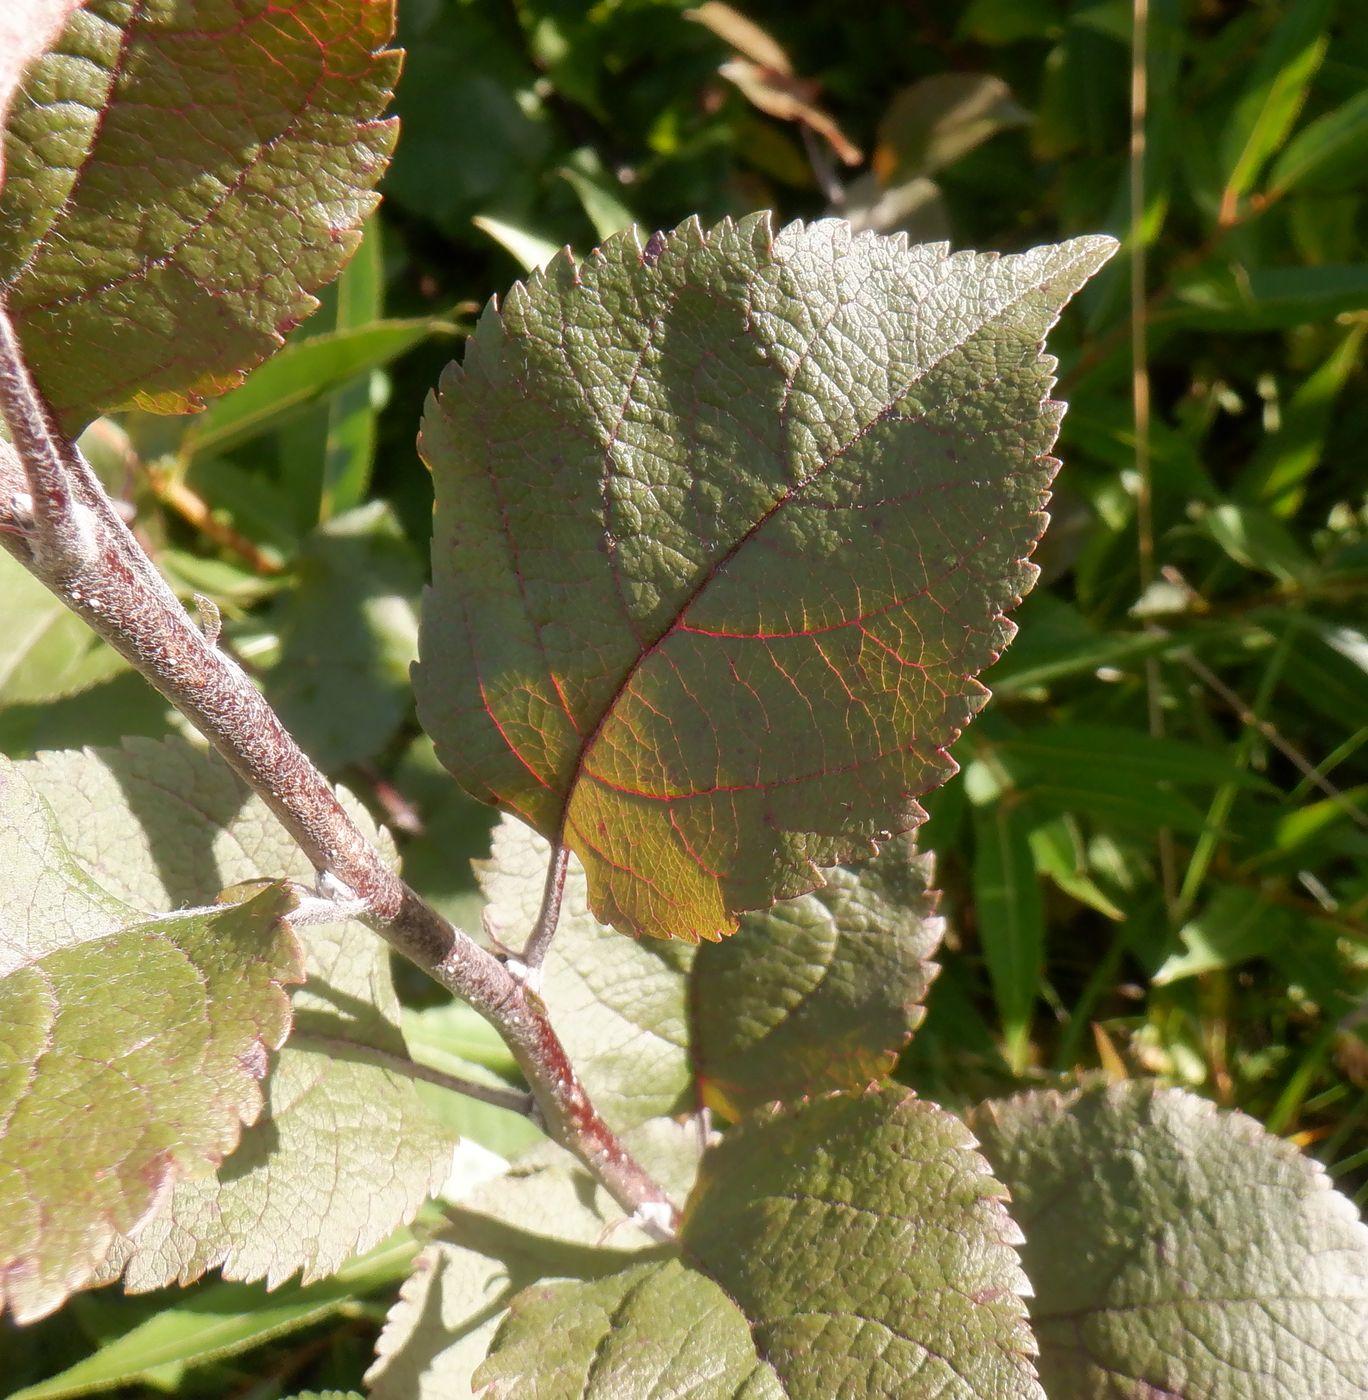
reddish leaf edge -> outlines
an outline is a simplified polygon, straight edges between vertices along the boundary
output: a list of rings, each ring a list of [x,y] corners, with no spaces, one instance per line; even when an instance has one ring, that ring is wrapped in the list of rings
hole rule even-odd
[[[271,1028],[269,1036],[258,1035],[237,1060],[243,1072],[258,1085],[246,1110],[227,1124],[228,1145],[223,1150],[211,1149],[196,1154],[192,1164],[179,1164],[169,1147],[148,1163],[145,1174],[152,1188],[148,1204],[136,1222],[125,1233],[132,1238],[167,1207],[176,1183],[198,1177],[204,1168],[216,1173],[240,1146],[244,1131],[258,1123],[266,1102],[263,1086],[272,1068],[271,1057],[284,1047],[293,1029],[293,1006],[286,988],[306,981],[305,953],[290,917],[301,901],[298,889],[287,882],[249,882],[224,891],[211,909],[244,905],[273,891],[285,897],[286,905],[274,918],[272,927],[287,933],[288,965],[279,977],[270,978],[271,1004],[260,1006],[260,1021]],[[67,1277],[38,1304],[16,1306],[6,1277],[24,1271],[25,1258],[14,1259],[0,1270],[0,1322],[7,1311],[14,1324],[25,1326],[38,1322],[58,1311],[74,1294],[114,1282],[100,1271],[122,1232],[107,1210],[94,1214],[91,1222],[108,1228],[104,1250],[69,1269]],[[151,915],[127,926],[124,933],[165,920],[164,915]],[[190,910],[178,909],[172,915],[184,915]]]
[[[654,230],[643,243],[641,228],[634,224],[605,240],[579,260],[570,245],[563,245],[546,264],[513,283],[505,297],[490,296],[470,337],[466,353],[471,353],[482,338],[497,336],[503,308],[511,299],[528,296],[545,285],[567,279],[575,287],[581,285],[582,268],[607,264],[604,248],[631,241],[642,267],[654,267],[671,239],[694,239],[704,249],[717,237],[735,230],[760,232],[765,256],[772,256],[776,236],[771,211],[763,210],[736,220],[727,215],[708,229],[693,214],[670,231]],[[1031,560],[1050,523],[1049,494],[1062,463],[1050,450],[1032,459],[1048,477],[1040,508],[1031,513],[1035,531],[1017,561],[1028,570],[1026,586],[990,615],[990,622],[1006,624],[1003,642],[979,671],[964,677],[970,722],[980,714],[993,693],[979,677],[999,660],[1020,629],[1009,615],[1020,605],[1039,577],[1039,568]],[[949,751],[961,738],[966,725],[959,725],[942,744],[929,751],[943,764],[940,778],[912,797],[913,821],[886,829],[870,840],[853,839],[851,847],[826,867],[807,861],[810,885],[786,891],[783,898],[797,898],[828,886],[825,870],[874,859],[887,844],[916,831],[928,818],[917,798],[927,795],[953,778],[961,768]],[[582,742],[573,775],[567,785],[559,826],[551,839],[553,851],[569,846],[567,829],[570,800],[581,777],[588,752],[644,660],[660,641],[658,637],[630,667],[596,724]],[[1049,333],[1057,325],[1075,292],[1063,301],[1046,323],[1044,333],[1033,343],[1047,382],[1037,410],[1054,418],[1055,440],[1068,403],[1052,397],[1058,363],[1045,349]],[[740,915],[774,908],[779,896],[763,903],[731,909],[731,924],[713,931],[660,934],[646,929],[648,936],[688,943],[719,942],[737,931]],[[463,363],[452,359],[424,403],[424,419],[440,411],[441,401],[465,379]],[[1073,258],[1071,266],[1094,258],[1096,249],[1106,247],[1103,263],[1120,247],[1115,239],[1096,236],[1064,241],[1091,245]],[[1004,255],[996,251],[952,250],[948,241],[925,245],[941,250],[947,260],[980,258],[997,263]],[[852,234],[851,243],[889,241],[901,251],[912,246],[905,231],[887,235],[867,230]],[[661,637],[666,636],[717,571],[715,565],[683,603]],[[603,924],[638,939],[643,933],[593,909]],[[845,221],[797,219],[778,231],[801,233],[815,224]],[[498,801],[490,804],[537,828],[514,808]],[[416,439],[419,456],[430,467],[423,430]]]
[[[82,411],[67,409],[60,414],[64,428],[73,439],[102,412],[134,409],[166,416],[200,414],[214,401],[242,385],[251,373],[283,349],[289,335],[318,311],[322,303],[315,294],[337,280],[361,246],[362,229],[384,198],[375,188],[357,197],[355,217],[329,230],[342,252],[335,266],[321,280],[300,282],[294,306],[265,331],[271,347],[263,354],[231,370],[208,371],[182,388],[151,394],[136,392],[125,403]],[[24,35],[23,68],[13,73],[8,66],[0,67],[0,197],[5,185],[4,148],[10,104],[27,79],[29,68],[48,55],[61,40],[67,23],[86,6],[88,0],[43,0],[54,17],[45,17],[47,33]],[[389,47],[397,26],[397,0],[349,0],[362,11],[361,23],[375,13],[382,17],[370,56],[388,103],[392,101],[406,56],[401,48]],[[373,170],[375,186],[384,178],[399,137],[399,117],[377,115],[355,121],[356,132],[378,133],[385,147]],[[155,261],[165,260],[168,249],[155,254]],[[0,310],[5,306],[4,288],[0,285]]]

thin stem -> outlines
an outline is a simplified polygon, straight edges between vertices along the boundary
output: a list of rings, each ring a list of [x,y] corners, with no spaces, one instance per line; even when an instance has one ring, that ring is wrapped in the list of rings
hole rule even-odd
[[[580,1158],[622,1208],[648,1221],[663,1237],[672,1233],[678,1215],[661,1188],[631,1156],[588,1099],[538,996],[463,932],[455,928],[403,882],[348,815],[327,783],[241,668],[199,631],[114,508],[99,481],[70,441],[61,435],[26,366],[11,325],[0,308],[0,413],[8,425],[33,496],[33,530],[29,538],[0,530],[0,543],[125,658],[197,728],[279,819],[319,872],[321,889],[355,897],[367,923],[398,951],[472,1006],[498,1030],[525,1075],[548,1135]]]
[[[296,1030],[291,1038],[291,1045],[317,1048],[328,1051],[334,1058],[361,1059],[409,1078],[429,1083],[493,1106],[527,1117],[535,1114],[535,1102],[531,1094],[506,1087],[486,1084],[426,1066],[405,1055],[338,1037]]]
[[[1134,0],[1131,76],[1131,118],[1129,170],[1131,283],[1130,288],[1133,416],[1135,427],[1135,461],[1138,485],[1136,495],[1139,580],[1142,595],[1147,593],[1155,578],[1155,559],[1152,466],[1150,449],[1151,401],[1147,343],[1147,256],[1145,226],[1145,163],[1147,108],[1148,0]],[[1149,735],[1160,739],[1164,733],[1159,660],[1150,655],[1144,662]],[[1157,834],[1159,860],[1166,907],[1172,916],[1176,901],[1176,860],[1171,831],[1162,828]]]
[[[256,573],[263,576],[277,575],[283,571],[283,565],[262,552],[254,543],[230,525],[215,517],[210,506],[204,499],[165,469],[139,462],[152,493],[161,504],[176,513],[191,526],[220,547],[236,554]]]
[[[558,926],[568,866],[569,849],[558,841],[552,848],[542,902],[536,924],[524,948],[522,960],[529,971],[535,972],[542,966]]]

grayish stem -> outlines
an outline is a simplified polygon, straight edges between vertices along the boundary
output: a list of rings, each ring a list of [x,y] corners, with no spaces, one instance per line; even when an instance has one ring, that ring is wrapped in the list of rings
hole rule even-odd
[[[362,903],[365,921],[393,947],[491,1022],[509,1047],[527,1079],[547,1134],[580,1158],[624,1210],[675,1217],[662,1188],[638,1165],[591,1104],[538,996],[490,954],[437,913],[396,874],[347,814],[329,786],[243,671],[196,626],[115,510],[98,479],[56,422],[28,372],[12,323],[0,306],[0,411],[13,439],[15,454],[0,454],[0,487],[31,499],[31,520],[7,497],[0,498],[0,543],[125,658],[198,729],[284,825],[320,874],[320,888],[341,888]],[[15,491],[12,455],[22,467],[24,489]]]

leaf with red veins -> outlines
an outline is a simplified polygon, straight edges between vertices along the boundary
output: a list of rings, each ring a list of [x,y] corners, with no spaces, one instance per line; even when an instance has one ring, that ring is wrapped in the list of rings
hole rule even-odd
[[[185,412],[240,382],[317,305],[312,293],[335,277],[354,249],[395,138],[394,123],[382,119],[399,58],[384,48],[393,30],[393,0],[297,0],[287,5],[248,0],[86,0],[27,67],[3,128],[5,183],[0,193],[0,299],[14,320],[34,376],[69,432],[103,411],[132,405],[163,412]],[[52,20],[53,0],[6,0],[18,15]]]
[[[820,886],[822,868],[869,856],[883,839],[924,819],[918,799],[955,771],[947,749],[987,696],[976,675],[997,657],[1014,630],[1004,616],[1035,578],[1027,557],[1042,531],[1061,405],[1048,400],[1053,365],[1041,344],[1064,304],[1115,249],[1109,238],[1086,238],[1008,258],[912,246],[829,221],[772,232],[764,215],[704,231],[693,221],[643,247],[631,230],[578,263],[566,252],[486,311],[461,367],[450,367],[425,417],[421,443],[437,492],[432,587],[425,604],[416,683],[421,716],[445,764],[471,793],[501,805],[581,857],[595,916],[626,931],[698,941],[731,933],[740,913]]]

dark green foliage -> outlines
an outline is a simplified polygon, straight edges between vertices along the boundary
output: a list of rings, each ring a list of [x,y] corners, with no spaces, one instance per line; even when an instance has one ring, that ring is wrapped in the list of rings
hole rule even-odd
[[[811,1190],[832,1125],[803,1139],[804,1114],[851,1119],[852,1176],[882,1170],[898,1113],[934,1125],[975,1211],[999,1210],[955,1120],[916,1103],[959,1108],[1064,1081],[1066,1090],[980,1109],[969,1121],[1020,1228],[1049,1395],[1131,1397],[1139,1384],[1243,1397],[1248,1356],[1219,1371],[1164,1268],[1129,1275],[1169,1332],[1093,1329],[1090,1363],[1059,1344],[1079,1256],[1053,1245],[1087,1226],[1132,1230],[1131,1199],[1177,1201],[1251,1170],[1284,1208],[1256,1221],[1209,1202],[1222,1239],[1182,1235],[1184,1249],[1269,1261],[1258,1287],[1304,1278],[1328,1238],[1359,1257],[1325,1180],[1361,1203],[1368,1191],[1368,667],[1364,329],[1368,295],[1368,32],[1348,6],[1151,3],[1144,223],[1150,416],[1137,424],[1131,386],[1130,249],[1113,259],[1050,334],[1068,404],[1040,583],[1013,616],[1022,634],[985,679],[996,699],[954,752],[963,772],[925,803],[949,932],[930,991],[918,937],[884,950],[894,966],[832,962],[792,905],[794,964],[767,965],[749,923],[723,948],[640,945],[569,923],[547,969],[547,994],[604,1110],[682,1202],[696,1166],[697,1134],[648,1118],[708,1102],[725,1118],[818,1087],[837,1096],[744,1121],[711,1157],[689,1211],[690,1266],[707,1268],[774,1343],[777,1375],[796,1323],[766,1286],[819,1271],[793,1244],[789,1275],[744,1269],[730,1251],[740,1234],[767,1247],[775,1207],[716,1186],[730,1159],[752,1150],[757,1192]],[[987,0],[940,6],[747,4],[865,160],[847,169],[820,137],[761,112],[717,69],[733,53],[678,0],[588,6],[555,0],[400,0],[402,136],[362,253],[282,353],[198,418],[99,419],[82,444],[179,593],[218,605],[225,643],[279,703],[304,745],[394,830],[413,884],[474,931],[483,901],[467,860],[488,855],[490,813],[467,802],[439,769],[403,686],[431,521],[431,488],[412,447],[423,399],[481,304],[564,242],[582,256],[631,220],[648,230],[774,209],[774,226],[840,212],[867,227],[1006,253],[1097,231],[1128,239],[1130,29],[1125,7]],[[9,1382],[36,1397],[160,1386],[214,1398],[266,1383],[321,1395],[354,1392],[418,1243],[407,1230],[318,1284],[200,1281],[181,1294],[78,1294],[57,1319],[0,1333]],[[635,1286],[679,1281],[582,1173],[548,1152],[419,1225],[438,1231],[393,1313],[371,1380],[377,1400],[411,1400],[434,1357],[434,1385],[462,1384],[495,1341],[489,1379],[521,1375],[548,1272],[589,1317]],[[14,757],[172,730],[164,704],[0,555],[0,748]],[[397,978],[415,1054],[499,1083],[515,1072],[493,1032],[432,1005],[432,988],[404,967]],[[1283,1350],[1287,1394],[1361,1384],[1362,1282],[1344,1277],[1339,1313],[1311,1319],[1323,1371]],[[418,1179],[436,1181],[456,1131],[510,1155],[522,1145],[508,1117],[423,1085]],[[388,977],[365,959],[335,962],[297,1005],[339,1033]],[[878,980],[883,994],[835,1064],[784,1049],[803,1016],[852,1036],[843,992]],[[1147,1077],[1242,1111],[1324,1164],[1326,1179],[1253,1125],[1150,1087],[1071,1090],[1094,1070]],[[247,806],[232,831],[231,876],[298,874]],[[1004,1354],[1015,1357],[1016,1279],[1005,1244],[984,1240],[982,1260]],[[924,1014],[895,1082],[861,1100],[853,1071],[880,1078],[917,1020]],[[162,907],[213,899],[170,861]],[[1141,562],[1138,472],[1149,456],[1152,563]],[[306,1245],[279,1258],[248,1255],[248,1276],[307,1267]],[[395,1107],[374,1066],[346,1062],[358,1092]],[[217,387],[232,375],[215,363],[213,385],[172,374],[149,397]],[[302,1038],[280,1083],[310,1084],[315,1061]],[[1182,1153],[1131,1155],[1168,1126]],[[770,1155],[785,1132],[799,1142],[789,1178]],[[248,1144],[258,1168],[274,1148],[269,1118]],[[495,932],[516,943],[530,915],[520,906]],[[101,408],[129,397],[104,381],[86,387]],[[1062,1182],[1075,1219],[1040,1206]],[[197,1200],[238,1199],[211,1175]],[[137,1265],[158,1284],[176,1256]],[[377,1044],[400,1046],[390,1005]],[[372,130],[363,157],[373,163],[389,137]],[[469,1190],[479,1169],[463,1163],[451,1189]],[[305,1109],[306,1142],[331,1143]],[[885,1099],[897,1114],[854,1121]]]

